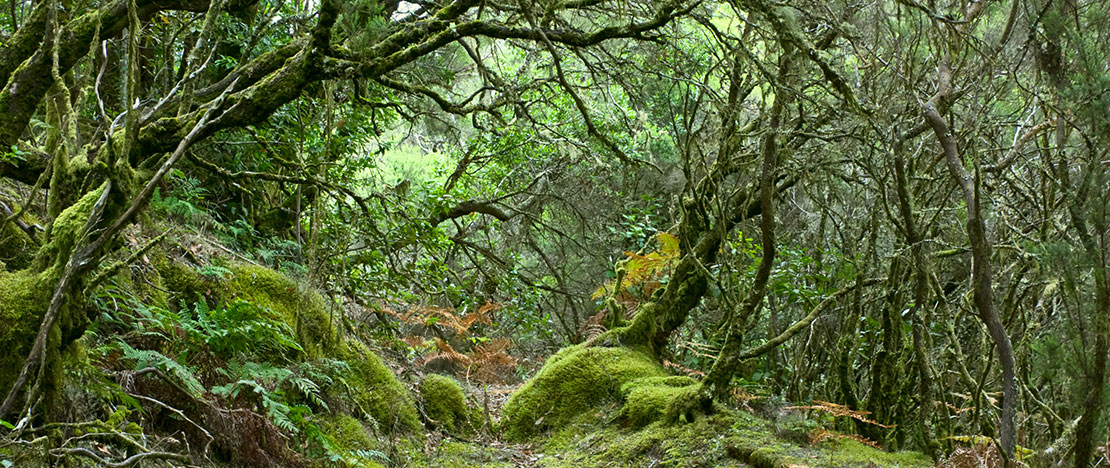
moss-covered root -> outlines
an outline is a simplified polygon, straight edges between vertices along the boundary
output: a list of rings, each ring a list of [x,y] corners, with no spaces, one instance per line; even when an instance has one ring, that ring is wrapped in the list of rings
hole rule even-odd
[[[503,407],[503,426],[506,438],[520,440],[544,431],[566,425],[581,415],[595,411],[608,402],[621,401],[621,387],[632,380],[650,377],[665,377],[665,372],[655,359],[639,351],[621,347],[608,348],[577,345],[566,348],[551,357],[539,373],[517,391]]]
[[[620,412],[621,418],[634,427],[642,427],[657,421],[663,421],[668,424],[693,422],[696,416],[709,413],[710,400],[702,397],[702,386],[692,378],[681,376],[651,377],[633,380],[622,386],[621,392],[624,396],[625,403]]]
[[[850,438],[831,438],[807,449],[779,440],[766,438],[766,434],[754,434],[748,431],[740,431],[741,435],[731,437],[726,440],[725,449],[729,456],[757,468],[786,468],[798,466],[810,466],[815,468],[838,467],[875,467],[888,468],[929,467],[933,465],[931,460],[923,454],[916,452],[904,452],[890,453],[870,447]]]
[[[474,421],[472,421],[473,411],[467,406],[464,392],[460,384],[453,378],[435,374],[431,374],[425,377],[420,383],[419,390],[425,414],[432,425],[443,429],[450,433],[464,433],[473,432]]]
[[[346,340],[339,350],[336,357],[345,361],[351,366],[351,372],[345,379],[350,391],[349,400],[366,415],[374,419],[385,432],[415,432],[421,428],[415,405],[411,396],[381,359],[360,342],[352,340]]]

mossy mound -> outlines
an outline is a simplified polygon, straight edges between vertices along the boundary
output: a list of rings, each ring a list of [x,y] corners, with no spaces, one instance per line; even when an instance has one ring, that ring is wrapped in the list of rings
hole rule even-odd
[[[183,263],[164,258],[154,261],[161,281],[177,301],[211,300],[217,303],[244,300],[268,310],[294,330],[297,343],[305,350],[303,359],[332,358],[344,361],[350,366],[350,371],[344,378],[350,403],[360,414],[373,419],[384,432],[416,432],[420,427],[414,399],[380,358],[361,342],[341,337],[323,298],[318,292],[275,270],[253,264],[231,264],[226,268],[231,273],[224,278],[203,275]]]
[[[470,412],[466,403],[465,394],[460,384],[453,378],[436,374],[430,374],[421,381],[419,388],[425,414],[434,424],[450,433],[467,431],[470,427],[469,414]]]
[[[641,427],[660,420],[674,413],[672,406],[675,401],[692,398],[699,388],[698,382],[691,378],[683,376],[674,376],[670,377],[651,377],[633,380],[623,385],[620,392],[624,395],[625,403],[621,411],[621,417],[634,427]],[[685,416],[673,415],[677,418]]]
[[[302,285],[283,274],[262,266],[247,264],[237,264],[230,267],[233,277],[224,285],[227,289],[225,300],[240,298],[273,311],[295,330],[298,341],[310,358],[325,356],[328,347],[333,346],[336,342],[336,327],[323,299],[319,293]]]
[[[887,453],[852,440],[832,437],[812,447],[807,443],[797,444],[777,437],[772,423],[747,413],[722,409],[711,416],[700,418],[690,424],[671,424],[661,421],[639,428],[600,423],[588,426],[569,426],[555,432],[543,447],[544,456],[536,466],[548,468],[657,467],[698,467],[703,466],[726,467],[785,468],[790,466],[816,468],[930,468],[934,464],[923,454],[913,452]]]
[[[177,306],[179,302],[190,303],[199,300],[210,300],[217,303],[229,303],[239,298],[271,311],[294,330],[296,339],[310,359],[324,357],[330,354],[330,350],[339,342],[335,317],[330,313],[323,297],[316,291],[279,272],[263,266],[237,263],[229,265],[226,270],[230,272],[224,279],[218,276],[205,276],[183,263],[156,256],[153,263],[158,274],[154,282],[159,284],[170,293],[168,300],[170,306]]]
[[[336,446],[332,449],[343,457],[343,465],[352,468],[383,468],[384,456],[381,451],[381,444],[371,437],[362,421],[348,415],[340,414],[321,421],[320,427]]]
[[[199,274],[194,269],[159,252],[151,254],[151,262],[156,273],[149,278],[154,285],[165,290],[165,304],[156,304],[170,308],[177,308],[182,302],[187,303],[195,302],[211,291],[211,285],[206,283],[205,278]]]
[[[539,373],[517,391],[504,406],[502,411],[505,436],[510,439],[522,439],[546,430],[560,428],[584,413],[595,411],[605,403],[621,400],[621,387],[632,380],[650,377],[666,377],[665,371],[654,359],[641,352],[621,347],[587,347],[576,345],[562,350],[550,358]]]
[[[381,359],[361,343],[353,340],[345,340],[335,356],[347,362],[350,367],[350,373],[345,379],[351,393],[349,397],[352,404],[366,415],[378,422],[380,428],[387,432],[415,432],[421,428],[414,401],[407,391]]]
[[[855,440],[832,433],[828,433],[824,440],[812,446],[800,445],[773,435],[766,426],[749,426],[751,427],[734,429],[724,440],[725,451],[731,457],[745,462],[756,468],[783,468],[802,465],[813,468],[836,467],[924,468],[933,466],[932,460],[924,454],[917,452],[904,452],[888,453]]]
[[[4,323],[0,330],[0,349],[5,350],[0,355],[0,382],[6,382],[8,386],[14,381],[30,349],[41,322],[42,316],[47,310],[53,288],[53,282],[43,280],[41,276],[24,270],[13,272],[0,272],[0,322]]]

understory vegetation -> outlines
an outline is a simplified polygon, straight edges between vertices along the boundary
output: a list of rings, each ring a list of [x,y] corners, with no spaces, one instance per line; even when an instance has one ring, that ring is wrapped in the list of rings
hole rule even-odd
[[[1110,25],[1110,3],[1067,0],[937,1],[687,0],[316,0],[8,0],[0,15],[0,467],[680,467],[831,468],[1110,467]]]

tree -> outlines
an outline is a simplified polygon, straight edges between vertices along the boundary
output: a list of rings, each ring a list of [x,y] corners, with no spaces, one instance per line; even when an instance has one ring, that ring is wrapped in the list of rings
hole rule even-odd
[[[474,107],[453,104],[427,89],[412,87],[390,78],[420,59],[470,37],[529,41],[553,49],[557,45],[583,49],[616,38],[648,39],[653,32],[687,10],[683,3],[623,4],[626,20],[615,23],[590,18],[593,4],[550,4],[537,17],[521,18],[516,7],[498,8],[467,0],[437,4],[321,2],[317,10],[255,2],[154,2],[117,0],[101,5],[63,5],[59,0],[19,4],[0,62],[0,74],[7,83],[0,97],[5,118],[0,126],[0,147],[15,149],[0,165],[0,176],[32,185],[48,179],[50,224],[32,262],[20,273],[53,291],[49,297],[26,297],[31,305],[18,320],[39,323],[36,338],[8,337],[4,346],[26,356],[21,365],[6,367],[2,374],[16,376],[0,410],[5,417],[22,401],[30,409],[43,397],[48,414],[54,397],[58,353],[82,333],[89,321],[82,306],[95,267],[118,246],[118,233],[138,218],[165,177],[196,144],[221,132],[257,125],[322,81],[344,81],[363,82],[380,81],[406,92],[428,95],[445,108],[465,114],[491,109],[493,103],[512,102],[516,89],[507,84],[486,95]],[[253,26],[256,38],[241,47],[238,63],[223,62],[218,28]],[[319,187],[364,202],[355,193],[316,177],[241,173],[237,175]],[[190,40],[186,48],[178,48],[172,38],[157,37],[162,24],[178,24]],[[185,12],[205,12],[199,29],[177,22]],[[484,210],[459,205],[457,214],[446,213],[442,220]],[[113,62],[126,64],[118,75],[104,73]],[[120,87],[116,100],[107,94],[114,78]],[[230,17],[250,18],[261,8],[263,17],[240,23]],[[45,134],[30,124],[37,120],[48,124]],[[107,114],[115,108],[121,112],[115,119]],[[146,56],[156,43],[155,57]],[[368,105],[392,105],[386,100]]]

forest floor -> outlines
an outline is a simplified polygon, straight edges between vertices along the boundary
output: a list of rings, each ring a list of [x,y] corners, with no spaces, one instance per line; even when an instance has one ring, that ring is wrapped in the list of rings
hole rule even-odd
[[[94,302],[101,319],[68,359],[66,399],[70,420],[98,425],[114,435],[140,434],[153,445],[176,442],[185,435],[213,441],[213,450],[181,449],[199,466],[340,466],[357,468],[410,467],[492,468],[723,467],[786,468],[928,468],[934,461],[917,452],[887,453],[865,439],[828,430],[848,421],[842,414],[789,407],[786,402],[768,397],[750,398],[719,407],[713,414],[680,424],[657,422],[635,427],[621,416],[622,398],[605,398],[566,424],[539,428],[526,440],[507,440],[501,410],[522,385],[519,376],[480,388],[467,382],[471,374],[433,368],[403,340],[369,338],[355,325],[336,326],[319,292],[265,266],[227,258],[226,251],[203,251],[189,238],[174,242],[178,247],[146,257]],[[428,417],[443,398],[429,396],[423,387],[438,372],[462,376],[437,378],[451,387],[462,423],[444,431],[437,417]],[[47,466],[42,450],[24,450],[0,445],[0,466]],[[106,459],[127,457],[103,444],[92,444]],[[149,394],[161,402],[152,407],[127,396]],[[63,442],[83,449],[89,442],[77,435]],[[545,403],[561,406],[567,396],[555,392]],[[149,368],[166,371],[137,377],[137,370]],[[155,374],[188,384],[165,385]],[[197,435],[198,422],[216,434]],[[275,435],[261,446],[259,430]],[[191,427],[182,425],[179,416],[190,416]],[[208,261],[189,263],[198,253]],[[395,421],[391,427],[377,427],[383,421]],[[533,370],[544,360],[536,357]]]
[[[887,452],[877,449],[877,445],[859,436],[844,435],[822,428],[835,421],[825,414],[753,402],[734,409],[723,408],[717,413],[686,424],[669,425],[657,422],[644,427],[629,427],[613,420],[617,404],[581,418],[574,423],[523,443],[506,442],[495,436],[464,439],[431,433],[424,450],[428,459],[410,464],[417,467],[576,468],[631,467],[645,468],[666,467],[682,468],[713,467],[796,468],[925,468],[934,466],[933,460],[918,452]],[[493,391],[498,397],[490,399],[491,416],[497,418],[511,387],[498,387]]]

